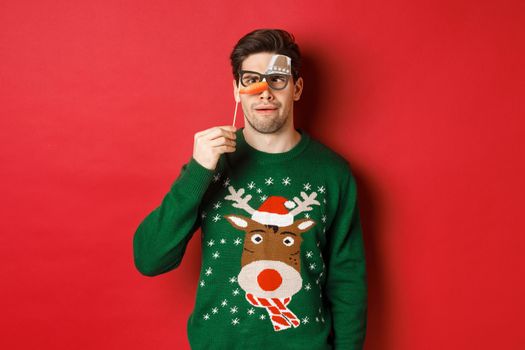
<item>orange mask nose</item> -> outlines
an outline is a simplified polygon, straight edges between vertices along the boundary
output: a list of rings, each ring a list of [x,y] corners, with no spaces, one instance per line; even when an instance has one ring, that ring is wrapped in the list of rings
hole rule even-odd
[[[240,94],[256,94],[268,89],[268,84],[265,80],[260,82],[254,83],[246,87],[241,88],[239,91]]]
[[[276,270],[272,269],[265,269],[259,273],[257,277],[257,281],[262,290],[268,291],[272,291],[278,288],[282,283],[282,278],[280,274]]]

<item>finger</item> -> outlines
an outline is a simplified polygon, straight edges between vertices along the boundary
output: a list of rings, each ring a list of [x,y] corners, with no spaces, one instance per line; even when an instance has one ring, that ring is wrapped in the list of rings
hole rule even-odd
[[[236,129],[236,128],[230,125],[225,125],[221,126],[216,126],[199,132],[195,134],[195,138],[209,136],[213,138],[217,137],[217,132],[221,132],[219,131],[224,130],[234,133]]]
[[[195,134],[196,138],[198,136],[203,136],[218,128],[222,128],[226,126],[215,126],[204,130],[202,130],[196,133]]]
[[[235,133],[219,127],[216,128],[209,133],[201,137],[208,141],[220,137],[225,137],[234,140],[236,137]]]
[[[231,139],[235,138],[236,136],[235,131],[236,133],[237,128],[231,125],[228,125],[224,126],[220,126],[219,128],[225,132],[226,132],[227,136],[228,134]]]
[[[222,145],[226,145],[235,146],[236,144],[236,142],[235,141],[223,136],[221,136],[209,141],[208,142],[209,146],[213,147],[217,147]]]
[[[221,154],[227,152],[233,152],[237,149],[236,148],[228,145],[222,145],[224,146],[219,146],[215,148],[214,148],[217,152]]]

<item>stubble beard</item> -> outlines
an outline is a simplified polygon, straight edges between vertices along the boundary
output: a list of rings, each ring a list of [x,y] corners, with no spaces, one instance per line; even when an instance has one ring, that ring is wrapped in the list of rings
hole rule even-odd
[[[287,113],[280,113],[275,116],[258,115],[253,108],[249,111],[252,113],[245,114],[246,119],[251,127],[258,132],[262,134],[270,134],[275,133],[281,129],[286,123],[287,119]]]

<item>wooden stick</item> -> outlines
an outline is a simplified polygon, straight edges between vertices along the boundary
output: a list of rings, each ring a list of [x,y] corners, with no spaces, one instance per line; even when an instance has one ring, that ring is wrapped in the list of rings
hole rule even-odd
[[[236,119],[237,110],[239,102],[236,102],[235,107],[233,122],[233,126],[235,127]]]

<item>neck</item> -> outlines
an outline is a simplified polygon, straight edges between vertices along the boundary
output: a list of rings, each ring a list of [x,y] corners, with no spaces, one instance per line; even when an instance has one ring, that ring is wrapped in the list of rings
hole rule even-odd
[[[268,153],[279,153],[286,152],[293,148],[301,139],[301,134],[294,129],[293,123],[288,126],[284,126],[279,130],[273,133],[265,134],[259,132],[251,127],[249,123],[245,123],[245,126],[242,132],[247,143],[252,147],[260,151]]]

